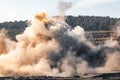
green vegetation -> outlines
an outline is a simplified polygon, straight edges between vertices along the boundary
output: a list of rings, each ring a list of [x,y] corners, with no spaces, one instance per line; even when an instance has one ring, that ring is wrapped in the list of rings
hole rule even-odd
[[[8,37],[9,37],[14,40],[15,40],[15,36],[18,34],[22,33],[24,30],[28,25],[27,21],[28,23],[27,19],[26,21],[20,21],[8,22],[0,23],[0,29],[6,29],[8,32]]]
[[[80,16],[76,17],[72,16],[67,16],[66,22],[70,25],[75,27],[76,26],[78,25],[82,27],[86,30],[110,30],[116,23],[119,19],[115,18],[105,17],[89,16]]]
[[[66,21],[71,27],[72,25],[72,29],[73,28],[78,25],[82,27],[87,31],[95,30],[93,31],[98,30],[96,31],[101,30],[109,30],[114,27],[114,26],[119,19],[120,21],[120,19],[116,18],[105,17],[91,16],[77,16],[79,17],[71,16],[66,16]],[[13,39],[15,39],[15,35],[23,32],[24,30],[28,25],[28,21],[27,20],[25,21],[21,21],[7,22],[0,23],[0,29],[4,29],[3,28],[7,30],[8,30],[8,35]]]

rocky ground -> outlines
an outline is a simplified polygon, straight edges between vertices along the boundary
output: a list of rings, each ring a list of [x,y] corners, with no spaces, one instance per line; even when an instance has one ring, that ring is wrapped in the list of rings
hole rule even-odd
[[[69,77],[59,77],[45,76],[26,76],[28,77],[21,76],[17,78],[11,76],[5,77],[0,77],[0,80],[120,80],[120,72],[116,73],[108,73],[94,74],[86,74],[81,76]]]

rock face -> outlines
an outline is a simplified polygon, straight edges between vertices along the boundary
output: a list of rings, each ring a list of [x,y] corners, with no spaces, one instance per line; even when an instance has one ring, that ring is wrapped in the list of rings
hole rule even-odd
[[[94,74],[90,75],[92,74],[89,74],[82,76],[68,77],[59,77],[45,76],[26,76],[28,77],[21,76],[17,78],[16,78],[12,76],[4,77],[0,77],[0,80],[120,80],[120,72],[116,73],[106,73]]]

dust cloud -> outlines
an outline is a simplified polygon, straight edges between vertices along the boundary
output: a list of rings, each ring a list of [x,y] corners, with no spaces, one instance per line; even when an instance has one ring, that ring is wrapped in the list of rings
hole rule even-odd
[[[85,32],[83,28],[79,26],[75,26],[73,30],[63,19],[61,19],[54,17],[47,16],[46,13],[42,13],[35,15],[35,16],[31,21],[31,25],[30,25],[26,28],[22,34],[16,35],[16,41],[14,41],[8,38],[5,30],[0,30],[0,76],[16,76],[14,77],[21,76],[28,76],[32,75],[38,76],[36,75],[43,76],[53,76],[72,77],[78,75],[89,73],[104,73],[111,72],[120,71],[120,46],[118,42],[119,41],[115,41],[111,40],[110,42],[106,42],[105,44],[96,46],[94,45],[85,38]],[[65,10],[70,8],[72,3],[68,3],[60,2],[66,6],[60,6],[60,11],[64,13]]]

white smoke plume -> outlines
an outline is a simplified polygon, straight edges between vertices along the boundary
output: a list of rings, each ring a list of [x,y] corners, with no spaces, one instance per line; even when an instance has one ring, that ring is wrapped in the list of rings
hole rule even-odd
[[[118,43],[114,43],[118,45],[114,46],[108,46],[112,44],[101,46],[96,46],[91,43],[85,39],[84,34],[84,29],[79,26],[78,26],[73,29],[66,23],[60,19],[61,20],[54,18],[56,17],[50,17],[48,18],[45,13],[41,13],[36,15],[35,16],[31,22],[31,25],[27,27],[23,33],[16,36],[16,37],[17,42],[15,41],[10,40],[6,35],[6,34],[5,30],[1,30],[0,33],[0,75],[3,76],[16,76],[14,77],[21,76],[37,75],[42,76],[42,75],[49,76],[58,76],[67,77],[84,74],[87,73],[94,73],[107,72],[120,71],[120,47]]]
[[[69,9],[71,8],[73,3],[72,2],[68,2],[67,0],[67,2],[63,1],[60,1],[57,8],[58,8],[60,16],[62,17],[59,17],[63,20],[65,20],[65,12]]]
[[[58,8],[60,12],[60,15],[64,16],[66,11],[67,10],[71,8],[72,6],[72,2],[68,2],[60,1],[58,5]]]

